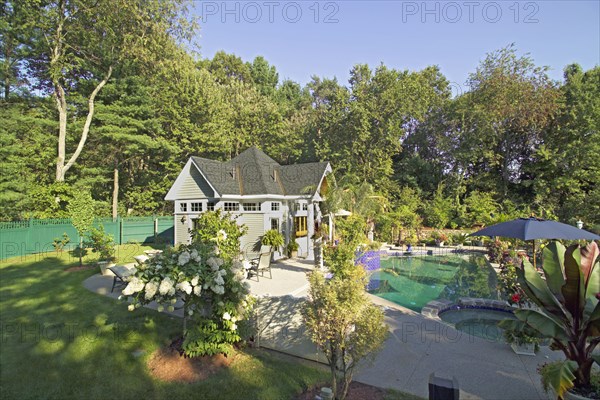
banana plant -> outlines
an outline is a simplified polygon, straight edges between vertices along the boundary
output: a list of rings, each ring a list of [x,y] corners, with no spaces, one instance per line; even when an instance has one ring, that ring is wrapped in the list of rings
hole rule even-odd
[[[584,247],[573,245],[566,248],[559,242],[553,242],[544,248],[542,256],[544,278],[539,274],[529,261],[524,260],[521,268],[517,270],[519,284],[529,299],[538,306],[540,310],[530,309],[521,309],[514,311],[517,319],[536,331],[540,336],[551,339],[551,349],[561,350],[567,359],[547,377],[548,382],[562,399],[565,391],[575,387],[585,387],[590,385],[590,375],[594,358],[592,352],[600,341],[600,286],[599,247],[594,241]],[[507,320],[499,325],[508,329],[515,329],[515,322]]]

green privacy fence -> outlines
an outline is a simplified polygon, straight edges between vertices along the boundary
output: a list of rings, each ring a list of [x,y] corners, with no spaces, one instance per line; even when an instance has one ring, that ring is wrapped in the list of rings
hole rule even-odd
[[[11,257],[53,251],[53,238],[60,238],[65,232],[69,237],[71,246],[77,245],[79,238],[78,233],[71,223],[70,219],[46,219],[42,220],[30,219],[31,220],[8,222],[0,222],[0,259],[5,259]],[[133,242],[142,243],[174,243],[174,221],[172,215],[162,217],[134,217],[111,219],[113,218],[97,218],[94,222],[94,226],[103,225],[106,232],[112,236],[117,244],[124,244]]]

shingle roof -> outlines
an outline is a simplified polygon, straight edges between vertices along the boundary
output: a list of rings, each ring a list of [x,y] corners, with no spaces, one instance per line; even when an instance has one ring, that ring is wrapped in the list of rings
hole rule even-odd
[[[286,195],[301,195],[315,192],[324,174],[329,163],[323,162],[298,164],[282,166],[259,149],[252,146],[228,162],[221,162],[198,157],[192,157],[193,161],[209,182],[221,196],[226,195],[256,195],[263,194]]]

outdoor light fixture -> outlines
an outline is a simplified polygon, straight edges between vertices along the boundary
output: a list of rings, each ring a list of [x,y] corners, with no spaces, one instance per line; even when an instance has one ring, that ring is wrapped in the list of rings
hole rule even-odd
[[[183,215],[180,221],[182,222],[180,223],[184,223],[188,220],[187,219],[186,215]]]
[[[583,221],[579,220],[578,220],[576,224],[577,228],[582,229],[583,227]]]

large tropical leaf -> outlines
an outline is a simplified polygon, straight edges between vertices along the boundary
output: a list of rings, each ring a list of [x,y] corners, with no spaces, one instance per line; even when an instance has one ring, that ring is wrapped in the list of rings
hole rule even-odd
[[[564,274],[564,259],[565,247],[559,241],[554,241],[546,246],[543,251],[543,269],[548,287],[558,299],[559,301],[563,300],[561,289],[565,283]]]
[[[579,245],[572,245],[566,250],[564,262],[565,272],[565,284],[562,289],[565,305],[567,309],[575,319],[579,320],[579,317],[582,313],[585,306],[585,293],[584,278],[580,267],[581,263],[581,255]]]
[[[527,309],[520,309],[514,311],[515,316],[521,321],[522,321],[540,333],[542,336],[550,338],[555,338],[559,340],[570,340],[566,333],[564,325],[551,316],[542,313],[538,311]]]
[[[548,286],[528,260],[523,260],[522,269],[516,269],[520,284],[523,289],[527,288],[526,292],[537,304],[548,312],[562,319],[567,316],[567,311],[549,289]]]
[[[594,269],[598,269],[597,265],[598,258],[600,254],[600,250],[598,246],[595,242],[591,242],[585,247],[581,249],[581,269],[586,287],[591,284],[595,284],[596,288],[597,288],[595,293],[598,293],[600,286],[600,280],[595,281],[591,280],[592,273]]]
[[[550,364],[544,367],[544,375],[545,383],[554,389],[560,399],[562,399],[565,392],[574,386],[575,377],[574,373],[577,369],[577,363],[574,361],[568,360],[563,362]]]

